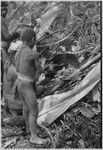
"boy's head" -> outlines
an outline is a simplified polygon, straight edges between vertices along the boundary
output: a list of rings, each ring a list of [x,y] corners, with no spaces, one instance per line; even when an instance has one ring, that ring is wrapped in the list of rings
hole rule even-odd
[[[36,40],[36,34],[32,28],[27,27],[25,28],[21,31],[20,39],[21,37],[22,42],[26,44],[28,46],[32,48],[33,48],[34,44],[35,46]]]

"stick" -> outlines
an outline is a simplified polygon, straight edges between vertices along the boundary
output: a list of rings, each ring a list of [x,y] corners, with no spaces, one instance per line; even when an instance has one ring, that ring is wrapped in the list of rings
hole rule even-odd
[[[79,25],[73,30],[72,31],[69,35],[58,41],[54,43],[48,44],[37,46],[38,47],[43,47],[48,46],[55,45],[69,38],[79,26]]]
[[[94,63],[96,63],[100,58],[101,56],[100,52],[98,55],[93,58],[93,59],[89,61],[80,68],[79,70],[82,71],[90,66]]]
[[[15,136],[19,136],[23,134],[23,131],[16,133],[11,132],[13,133],[10,132],[5,134],[2,134],[2,138],[12,137]]]

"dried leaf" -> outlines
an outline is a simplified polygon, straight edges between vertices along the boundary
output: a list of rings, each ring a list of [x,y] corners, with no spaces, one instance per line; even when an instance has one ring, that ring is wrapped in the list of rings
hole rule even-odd
[[[98,104],[96,108],[95,106],[92,110],[96,113],[94,114],[98,115],[101,111],[101,105]]]
[[[81,138],[78,142],[78,148],[86,148],[83,140]]]
[[[92,118],[95,114],[93,110],[91,109],[93,108],[88,107],[90,108],[86,107],[86,104],[84,107],[80,107],[79,110],[84,116],[88,118]]]
[[[99,83],[93,88],[92,93],[93,97],[93,101],[96,101],[101,102],[100,96],[100,92],[98,87],[100,83]]]
[[[5,146],[2,148],[6,148],[12,145],[16,144],[17,138],[19,137],[17,137],[11,140],[6,142]]]

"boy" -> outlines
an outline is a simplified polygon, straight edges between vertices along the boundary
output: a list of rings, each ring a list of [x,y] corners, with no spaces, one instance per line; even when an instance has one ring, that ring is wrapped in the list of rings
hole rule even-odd
[[[30,137],[30,142],[33,143],[39,144],[43,144],[47,141],[46,140],[38,137],[37,134],[38,127],[37,124],[38,106],[37,103],[36,94],[35,79],[36,71],[40,72],[41,68],[40,66],[39,57],[38,53],[34,50],[32,48],[34,47],[36,40],[36,35],[32,28],[25,28],[21,31],[21,35],[20,36],[23,43],[19,48],[15,56],[15,62],[16,70],[18,74],[17,85],[17,89],[19,93],[19,95],[22,101],[23,105],[23,115],[25,119],[27,130],[28,133],[30,131],[31,136]]]

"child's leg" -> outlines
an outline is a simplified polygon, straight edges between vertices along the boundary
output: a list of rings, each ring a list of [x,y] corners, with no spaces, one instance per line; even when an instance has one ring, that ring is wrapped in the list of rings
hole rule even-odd
[[[24,97],[20,95],[20,99],[22,100],[23,106],[23,116],[25,120],[26,126],[26,132],[29,133],[29,109],[25,101]]]
[[[36,96],[32,85],[30,86],[26,86],[25,91],[25,100],[28,106],[29,110],[29,127],[31,135],[30,140],[30,142],[40,144],[42,144],[47,140],[39,138],[37,135],[37,129],[38,131],[37,122],[38,108]]]

